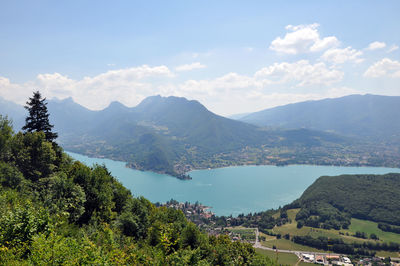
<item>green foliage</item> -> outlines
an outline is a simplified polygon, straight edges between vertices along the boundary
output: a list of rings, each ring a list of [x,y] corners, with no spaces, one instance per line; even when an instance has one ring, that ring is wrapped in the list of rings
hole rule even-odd
[[[19,187],[21,183],[24,179],[22,173],[14,166],[0,161],[0,184],[4,187],[12,188],[15,189]]]
[[[53,214],[60,214],[67,213],[70,222],[77,222],[84,212],[85,208],[86,196],[84,191],[79,185],[74,183],[72,179],[68,178],[65,173],[61,172],[52,176],[52,177],[40,180],[41,197],[42,197],[44,206]]]
[[[113,211],[117,212],[119,214],[121,213],[124,207],[132,197],[132,196],[131,192],[115,179],[114,178],[112,184],[113,196],[113,200],[115,204]]]
[[[348,243],[343,241],[343,239],[333,239],[321,236],[316,238],[309,235],[304,236],[293,236],[292,241],[301,245],[305,245],[324,250],[330,249],[331,251],[339,253],[354,254],[372,256],[376,253],[372,251],[381,251],[379,250],[394,252],[398,252],[400,249],[400,244],[396,243],[382,243],[374,241],[364,242],[362,243],[358,242]]]
[[[53,125],[50,124],[49,119],[49,115],[47,110],[47,106],[46,99],[42,99],[42,97],[38,90],[36,91],[26,104],[27,104],[24,108],[28,110],[29,114],[26,118],[26,124],[22,129],[27,132],[43,132],[45,135],[47,141],[51,142],[57,138],[57,133],[52,132]]]
[[[214,217],[216,225],[225,227],[228,226],[241,226],[254,228],[257,227],[262,233],[270,234],[269,229],[271,229],[275,226],[280,226],[287,223],[289,221],[287,215],[286,210],[281,210],[281,215],[279,215],[275,218],[276,214],[279,214],[279,210],[269,210],[256,213],[250,213],[246,215],[242,214],[238,215],[238,217],[230,217],[228,218],[223,216],[219,217]]]
[[[398,226],[393,226],[389,224],[385,223],[379,223],[378,226],[378,228],[382,230],[382,231],[391,232],[398,234],[400,234],[400,227]]]
[[[350,223],[351,216],[346,213],[340,211],[331,205],[324,202],[319,201],[317,202],[310,202],[302,206],[301,210],[296,214],[296,220],[307,226],[319,228],[340,230],[342,228],[347,228]]]
[[[379,222],[384,222],[395,225],[400,225],[400,174],[388,174],[384,175],[346,175],[331,177],[324,176],[316,180],[303,194],[298,200],[291,204],[291,207],[302,207],[295,220],[302,221],[306,225],[314,227],[321,227],[326,229],[335,228],[333,229],[348,228],[351,217]]]
[[[201,236],[200,232],[196,225],[192,223],[190,223],[182,230],[181,244],[184,248],[189,247],[192,249],[193,249],[197,248],[200,244],[201,239],[200,241]]]
[[[48,177],[56,168],[55,162],[56,158],[56,154],[51,143],[46,141],[43,131],[23,134],[21,133],[15,134],[11,140],[11,160],[22,173],[24,177],[32,181],[36,181],[41,178]]]
[[[138,239],[142,239],[146,238],[148,229],[150,225],[150,219],[151,211],[148,205],[143,203],[147,200],[142,197],[138,199],[135,198],[128,201],[122,213],[118,218],[121,230],[124,235],[131,236],[138,240]]]
[[[11,121],[7,117],[3,117],[1,114],[0,117],[0,160],[4,160],[8,158],[9,154],[9,143],[11,139],[13,134],[12,125]]]
[[[19,246],[21,245],[30,244],[34,236],[39,233],[48,233],[50,220],[49,216],[45,209],[42,208],[38,209],[28,205],[29,206],[18,206],[14,209],[3,213],[3,215],[0,219],[0,246],[11,247]]]
[[[194,224],[188,222],[181,211],[163,207],[157,208],[144,197],[136,198],[113,177],[104,166],[95,165],[91,167],[72,161],[56,143],[47,142],[44,132],[20,133],[14,134],[10,132],[7,121],[0,118],[0,124],[7,130],[0,130],[0,138],[3,142],[0,159],[0,265],[224,265],[273,265],[273,262],[256,254],[250,245],[237,242],[233,243],[225,236],[214,238],[202,233]]]
[[[83,188],[86,196],[85,211],[78,221],[81,224],[87,224],[92,218],[94,222],[110,222],[114,216],[112,210],[116,204],[112,200],[114,195],[111,184],[113,179],[110,175],[105,167],[97,165],[95,165],[92,169],[79,162],[75,162],[71,168],[69,175],[71,179],[81,187]]]

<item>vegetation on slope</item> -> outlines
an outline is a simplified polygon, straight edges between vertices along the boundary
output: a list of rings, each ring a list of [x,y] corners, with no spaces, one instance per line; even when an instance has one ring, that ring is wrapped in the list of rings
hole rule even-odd
[[[71,159],[53,142],[47,141],[44,132],[13,133],[10,123],[7,119],[0,116],[0,265],[31,264],[39,265],[54,264],[60,265],[107,264],[182,265],[186,264],[201,265],[267,265],[273,262],[256,254],[254,249],[249,245],[231,241],[225,236],[214,237],[205,235],[193,224],[188,222],[181,211],[163,207],[158,208],[144,198],[136,198],[114,178],[110,174],[104,166],[96,165],[89,167]]]
[[[332,177],[326,176],[320,177],[305,191],[301,197],[290,205],[288,207],[302,208],[295,218],[298,222],[312,227],[333,228],[337,229],[349,227],[351,217],[379,222],[385,222],[394,225],[400,225],[400,193],[400,174],[391,173],[384,175],[344,175]]]

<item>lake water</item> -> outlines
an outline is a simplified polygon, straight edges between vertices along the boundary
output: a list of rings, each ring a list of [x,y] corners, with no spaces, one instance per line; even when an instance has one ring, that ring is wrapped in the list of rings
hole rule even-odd
[[[213,169],[209,170],[196,170],[189,173],[193,180],[182,181],[172,176],[135,170],[125,167],[125,163],[106,159],[92,158],[71,152],[67,152],[70,156],[90,166],[94,164],[105,164],[109,171],[126,187],[130,189],[135,196],[141,195],[153,202],[166,202],[172,198],[181,202],[189,201],[193,203],[198,201],[204,205],[211,206],[211,210],[218,215],[237,215],[242,213],[257,212],[285,205],[300,197],[302,192],[320,176],[324,175],[357,174],[383,174],[391,172],[400,173],[400,169],[394,168],[370,167],[346,167],[303,165],[293,165],[281,167],[273,166],[243,166]]]

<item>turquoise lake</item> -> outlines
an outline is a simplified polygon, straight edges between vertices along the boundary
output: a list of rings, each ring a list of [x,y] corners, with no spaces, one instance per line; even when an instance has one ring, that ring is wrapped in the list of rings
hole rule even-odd
[[[306,188],[314,182],[319,176],[326,175],[330,176],[344,174],[383,174],[391,172],[399,173],[400,169],[394,168],[370,167],[346,167],[303,165],[292,165],[283,167],[271,166],[242,166],[204,170],[196,170],[189,173],[193,180],[185,181],[166,175],[135,170],[126,167],[124,162],[96,158],[92,158],[71,152],[66,153],[89,166],[96,164],[105,164],[108,169],[123,185],[131,190],[134,196],[143,196],[153,202],[166,202],[172,198],[181,202],[189,201],[193,203],[197,201],[213,208],[210,210],[218,215],[237,215],[242,213],[257,212],[285,205],[298,198]]]

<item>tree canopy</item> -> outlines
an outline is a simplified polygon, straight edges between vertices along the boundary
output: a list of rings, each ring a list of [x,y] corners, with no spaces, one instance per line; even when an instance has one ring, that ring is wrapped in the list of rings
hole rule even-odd
[[[26,108],[30,114],[26,118],[26,123],[22,130],[29,132],[40,132],[40,131],[44,132],[47,141],[53,142],[57,138],[58,134],[52,131],[53,125],[50,124],[49,119],[49,115],[46,104],[47,106],[46,98],[42,98],[42,97],[39,91],[33,92],[33,97],[28,99],[30,100],[26,102],[25,110]]]
[[[201,233],[195,225],[188,222],[182,212],[173,208],[157,207],[142,197],[137,198],[132,196],[129,190],[116,180],[104,166],[96,165],[90,167],[72,159],[57,145],[46,140],[44,132],[26,132],[25,134],[12,132],[10,121],[0,115],[0,265],[181,265],[276,265],[274,261],[257,254],[250,244],[230,241],[228,236],[214,237]],[[59,152],[60,158],[56,159]]]

